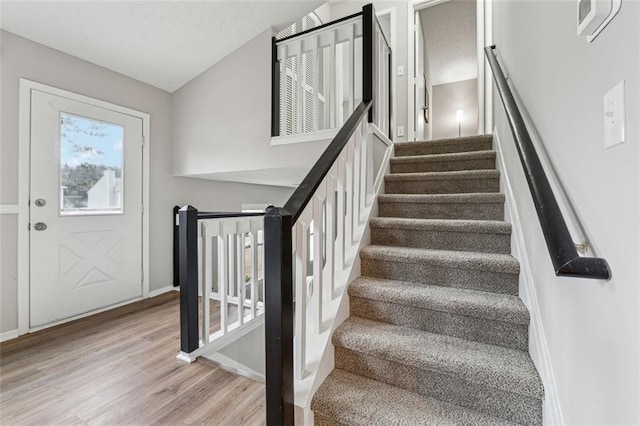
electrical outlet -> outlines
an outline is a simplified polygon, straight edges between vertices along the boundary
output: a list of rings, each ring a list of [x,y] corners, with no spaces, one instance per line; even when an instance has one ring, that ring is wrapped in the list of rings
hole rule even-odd
[[[626,125],[625,120],[625,104],[624,81],[622,81],[607,93],[604,97],[604,148],[610,148],[626,141],[625,129]]]
[[[403,137],[404,135],[404,127],[402,126],[398,126],[397,129],[397,136],[399,137]]]

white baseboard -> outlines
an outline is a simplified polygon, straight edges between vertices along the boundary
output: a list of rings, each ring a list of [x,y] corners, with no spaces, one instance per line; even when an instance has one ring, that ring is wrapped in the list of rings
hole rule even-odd
[[[159,289],[149,291],[149,298],[150,298],[172,291],[179,291],[179,287],[175,287],[172,285],[168,285],[170,286],[163,287]]]
[[[19,329],[14,329],[16,330],[12,330],[0,333],[0,342],[2,342],[16,338],[19,336]]]
[[[530,313],[529,340],[529,351],[532,359],[541,377],[544,386],[545,396],[543,410],[543,424],[548,425],[564,425],[563,417],[552,367],[550,356],[535,288],[534,281],[525,242],[525,238],[512,187],[507,171],[497,130],[493,129],[494,145],[498,154],[498,165],[504,185],[506,202],[505,207],[506,215],[505,220],[511,223],[515,246],[511,248],[513,256],[517,258],[520,263],[520,296]]]

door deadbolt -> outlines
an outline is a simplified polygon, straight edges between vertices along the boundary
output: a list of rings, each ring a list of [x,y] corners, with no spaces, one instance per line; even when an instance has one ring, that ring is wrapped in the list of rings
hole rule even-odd
[[[34,225],[34,229],[37,231],[43,231],[47,229],[47,225],[46,224],[42,222],[39,222]]]
[[[43,199],[39,199],[35,200],[35,205],[39,207],[42,207],[46,205],[46,201]]]

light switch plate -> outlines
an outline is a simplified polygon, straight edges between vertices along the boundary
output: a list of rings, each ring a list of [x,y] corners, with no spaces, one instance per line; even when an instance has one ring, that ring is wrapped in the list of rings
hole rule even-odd
[[[397,76],[404,76],[404,66],[398,66],[397,69]]]
[[[398,126],[397,129],[397,136],[399,137],[403,137],[404,135],[404,127],[402,126]]]
[[[623,80],[607,93],[604,97],[604,147],[609,148],[625,142],[626,138],[625,105],[625,83]]]

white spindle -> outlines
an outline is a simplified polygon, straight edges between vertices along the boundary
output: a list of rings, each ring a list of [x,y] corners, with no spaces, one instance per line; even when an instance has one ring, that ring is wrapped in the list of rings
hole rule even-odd
[[[295,287],[296,291],[295,300],[295,316],[296,320],[294,338],[295,353],[294,367],[296,379],[300,380],[304,377],[306,370],[306,345],[307,323],[307,288],[308,236],[308,226],[302,221],[301,216],[296,224],[296,245],[295,262],[296,266]]]
[[[251,225],[251,231],[250,235],[251,241],[251,319],[255,319],[257,317],[258,289],[258,243],[257,234],[258,228],[252,220]]]
[[[209,343],[210,339],[210,306],[211,302],[210,298],[213,280],[212,243],[212,239],[210,235],[209,228],[206,222],[201,226],[203,241],[202,249],[203,249],[201,258],[204,259],[203,265],[204,263],[202,294],[202,341],[205,345]]]
[[[244,270],[245,260],[244,237],[241,227],[241,222],[237,223],[236,243],[237,247],[236,251],[237,255],[237,260],[236,264],[237,270],[237,302],[238,322],[240,326],[244,323],[244,302],[246,298],[245,293],[246,285],[245,287]]]
[[[218,236],[218,286],[220,294],[220,318],[221,334],[223,335],[227,333],[228,327],[228,280],[228,241],[227,236],[224,232],[222,222],[220,225],[221,231]]]
[[[323,331],[323,293],[324,283],[322,271],[323,269],[323,223],[324,203],[326,195],[326,186],[320,185],[316,192],[312,202],[313,214],[313,272],[314,304],[315,318],[313,322],[317,326],[313,329],[319,334]]]

